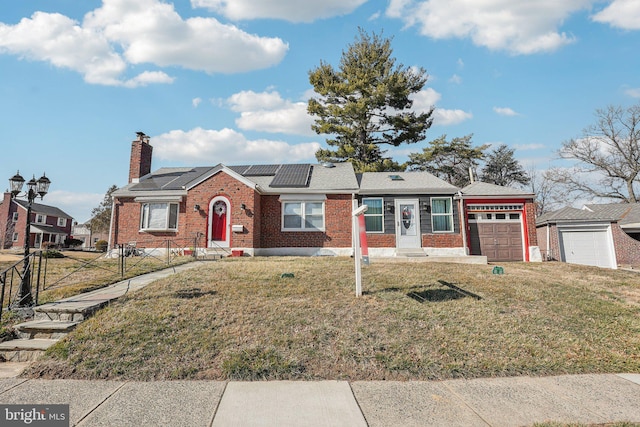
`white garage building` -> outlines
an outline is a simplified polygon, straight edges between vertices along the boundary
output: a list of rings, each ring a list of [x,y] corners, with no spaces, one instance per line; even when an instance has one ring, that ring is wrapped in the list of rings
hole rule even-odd
[[[624,204],[585,205],[582,209],[566,207],[557,211],[545,214],[538,218],[536,222],[538,241],[544,259],[614,269],[620,266],[640,266],[640,243],[637,239],[640,222],[640,206],[636,204]]]

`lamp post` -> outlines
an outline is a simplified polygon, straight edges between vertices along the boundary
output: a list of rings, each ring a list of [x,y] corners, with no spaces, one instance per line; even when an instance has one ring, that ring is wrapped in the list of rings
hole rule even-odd
[[[31,289],[31,285],[30,262],[29,258],[30,250],[30,230],[32,205],[37,195],[42,199],[47,193],[51,181],[43,174],[37,181],[33,175],[33,178],[27,182],[27,189],[22,196],[27,198],[27,210],[25,231],[24,244],[24,261],[23,272],[19,292],[15,302],[13,306],[17,308],[25,308],[33,305],[33,299]],[[9,179],[12,197],[16,198],[22,190],[25,180],[18,172],[13,177]]]

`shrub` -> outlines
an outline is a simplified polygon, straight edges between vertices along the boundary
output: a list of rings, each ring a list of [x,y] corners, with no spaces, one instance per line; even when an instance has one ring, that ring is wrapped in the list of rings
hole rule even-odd
[[[81,241],[83,240],[72,238],[65,240],[65,245],[68,247],[72,248],[80,246],[85,242]]]
[[[46,258],[64,258],[65,256],[60,251],[50,249],[43,252],[43,257]]]
[[[106,252],[108,244],[109,243],[105,240],[98,240],[95,244],[96,251],[101,252]]]

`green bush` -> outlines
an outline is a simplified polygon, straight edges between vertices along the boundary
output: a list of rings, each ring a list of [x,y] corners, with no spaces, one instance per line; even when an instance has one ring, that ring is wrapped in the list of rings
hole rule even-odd
[[[63,258],[66,256],[60,252],[56,250],[51,250],[51,249],[43,252],[43,257],[46,258]]]
[[[101,252],[106,252],[108,244],[109,243],[105,240],[98,240],[95,244],[96,251]]]

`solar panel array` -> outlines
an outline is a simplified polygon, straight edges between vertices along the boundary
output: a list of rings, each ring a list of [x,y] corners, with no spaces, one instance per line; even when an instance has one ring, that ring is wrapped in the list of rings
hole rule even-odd
[[[274,176],[277,172],[281,165],[252,165],[241,174],[247,176]]]
[[[277,172],[277,173],[271,182],[270,187],[279,188],[293,187],[300,188],[308,186],[312,170],[312,166],[309,164],[284,164]]]

